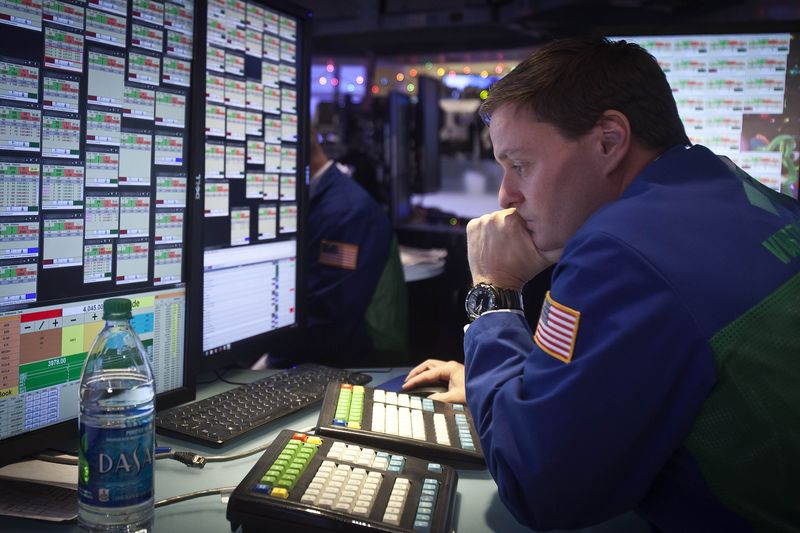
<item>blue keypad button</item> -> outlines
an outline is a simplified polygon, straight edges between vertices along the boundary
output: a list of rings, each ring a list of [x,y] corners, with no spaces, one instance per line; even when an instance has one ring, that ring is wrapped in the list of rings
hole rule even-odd
[[[430,522],[426,521],[420,521],[422,520],[418,521],[415,521],[413,527],[414,531],[416,531],[422,533],[428,533],[430,530]]]
[[[453,404],[453,406],[452,406],[455,411],[462,411],[464,410],[464,406],[461,404]]]
[[[420,495],[420,497],[419,501],[422,502],[433,502],[434,500],[434,496],[432,495]]]
[[[346,420],[340,419],[334,419],[332,424],[335,426],[346,426],[347,423]]]
[[[254,489],[255,493],[256,492],[267,494],[271,491],[272,486],[265,484],[257,484]]]
[[[442,468],[441,464],[435,463],[429,463],[427,469],[428,467],[428,471],[436,473],[440,473],[442,472]]]

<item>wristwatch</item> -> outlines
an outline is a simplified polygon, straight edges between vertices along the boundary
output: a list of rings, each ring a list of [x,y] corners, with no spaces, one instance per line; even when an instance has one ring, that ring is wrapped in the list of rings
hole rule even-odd
[[[521,291],[512,289],[501,288],[487,283],[478,283],[469,290],[465,302],[465,309],[471,322],[487,311],[502,309],[506,309],[523,310],[523,300]]]

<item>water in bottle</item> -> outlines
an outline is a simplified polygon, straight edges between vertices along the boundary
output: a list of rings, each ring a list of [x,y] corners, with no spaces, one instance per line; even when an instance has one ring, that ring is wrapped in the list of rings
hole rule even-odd
[[[103,318],[107,322],[95,340],[85,361],[80,385],[79,446],[79,524],[85,531],[134,533],[152,531],[154,504],[153,484],[154,480],[154,405],[155,389],[151,365],[141,342],[130,324],[132,303],[129,299],[113,298],[104,301]]]

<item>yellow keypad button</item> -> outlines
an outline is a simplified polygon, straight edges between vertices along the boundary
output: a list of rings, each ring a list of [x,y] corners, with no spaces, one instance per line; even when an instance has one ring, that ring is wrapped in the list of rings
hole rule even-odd
[[[277,488],[273,488],[270,494],[271,496],[283,499],[288,499],[288,492],[285,488],[275,487]]]
[[[320,437],[314,436],[309,436],[306,442],[308,444],[318,446],[322,444],[322,440]]]
[[[348,422],[347,427],[353,429],[361,429],[361,424],[357,422]]]

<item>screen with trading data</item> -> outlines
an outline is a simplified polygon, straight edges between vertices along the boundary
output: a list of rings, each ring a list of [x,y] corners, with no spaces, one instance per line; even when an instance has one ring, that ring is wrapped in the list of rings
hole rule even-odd
[[[194,0],[1,0],[0,5],[0,305],[0,447],[61,422],[73,422],[78,412],[78,385],[83,362],[101,326],[103,301],[110,296],[125,296],[133,300],[133,324],[151,359],[160,401],[189,390],[185,348],[188,175],[187,155],[194,20]]]
[[[204,234],[202,348],[204,356],[201,366],[208,368],[229,364],[244,351],[243,343],[298,324],[298,236],[302,226],[300,186],[305,182],[304,135],[307,111],[302,99],[307,81],[303,74],[308,61],[303,43],[307,15],[284,2],[260,2],[240,0],[209,0],[205,28],[205,59],[204,88],[194,93],[203,99],[201,138],[203,149],[203,222]]]
[[[775,32],[765,33],[670,35],[623,37],[628,41],[637,42],[658,60],[671,86],[682,121],[692,143],[702,144],[718,154],[727,156],[752,176],[767,186],[794,198],[798,198],[800,127],[800,33]]]

